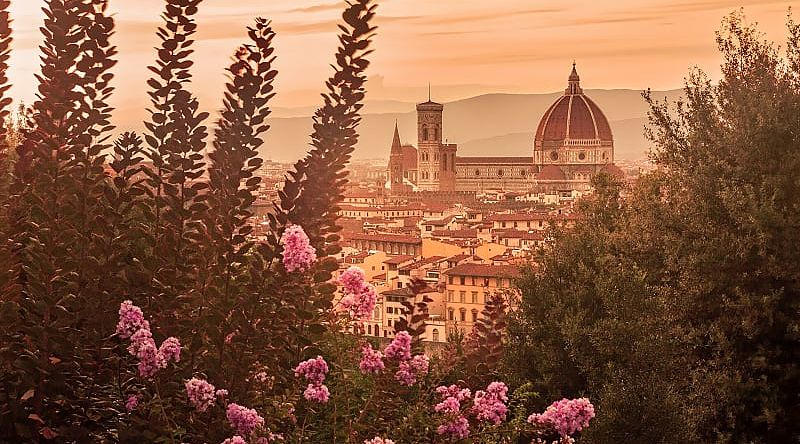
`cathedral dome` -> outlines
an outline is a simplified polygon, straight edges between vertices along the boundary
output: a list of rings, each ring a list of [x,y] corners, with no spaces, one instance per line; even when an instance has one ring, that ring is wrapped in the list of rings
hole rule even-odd
[[[584,94],[579,82],[579,78],[574,64],[569,80],[569,84],[564,94],[553,103],[544,114],[538,126],[535,141],[593,140],[608,141],[613,141],[610,126],[606,117],[597,105],[588,97]]]

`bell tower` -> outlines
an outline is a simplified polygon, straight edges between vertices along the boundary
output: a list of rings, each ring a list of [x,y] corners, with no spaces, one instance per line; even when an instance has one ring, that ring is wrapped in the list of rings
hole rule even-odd
[[[403,156],[402,147],[399,135],[398,127],[396,121],[390,153],[390,157],[388,167],[388,174],[389,186],[391,194],[394,195],[398,194],[405,190],[403,163]]]
[[[428,101],[416,105],[418,124],[418,185],[420,190],[427,191],[436,191],[440,189],[439,185],[441,164],[443,105],[432,101],[430,97],[430,88]]]

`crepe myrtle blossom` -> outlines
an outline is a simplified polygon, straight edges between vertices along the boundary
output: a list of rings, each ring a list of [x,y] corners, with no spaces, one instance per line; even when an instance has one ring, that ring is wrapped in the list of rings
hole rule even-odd
[[[429,370],[429,358],[424,355],[417,355],[409,360],[399,362],[399,369],[395,374],[395,378],[401,385],[410,386],[416,383],[418,378],[427,374]]]
[[[383,438],[376,436],[375,438],[369,439],[364,441],[364,444],[395,444],[393,440],[387,438]]]
[[[552,404],[541,414],[533,414],[529,416],[528,421],[531,424],[543,426],[556,431],[561,437],[566,437],[580,431],[584,428],[588,427],[590,421],[595,415],[594,408],[588,398],[570,399],[565,398]]]
[[[480,390],[475,393],[472,410],[478,420],[487,421],[497,425],[505,420],[508,409],[505,403],[509,400],[507,394],[508,390],[507,386],[502,382],[491,382],[485,391]]]
[[[224,440],[221,444],[247,444],[246,440],[240,436],[237,435],[230,438]]]
[[[343,286],[344,295],[338,303],[346,310],[349,310],[352,316],[359,320],[364,320],[370,317],[375,307],[378,298],[377,289],[366,281],[364,271],[360,268],[356,266],[351,266],[340,275],[339,282]]]
[[[135,410],[138,406],[140,398],[140,395],[136,394],[134,395],[130,395],[127,399],[125,403],[125,407],[128,412]]]
[[[316,402],[323,404],[327,403],[329,400],[330,393],[327,387],[323,384],[309,384],[305,390],[303,394],[305,399],[309,401]]]
[[[264,418],[257,413],[256,410],[247,408],[234,403],[229,403],[226,412],[226,416],[229,422],[239,435],[248,436],[252,434],[257,429],[263,427],[264,423]]]
[[[192,405],[200,412],[204,412],[216,402],[215,387],[203,379],[193,378],[185,382],[185,386],[188,398]]]
[[[329,369],[327,363],[320,355],[315,358],[309,359],[298,364],[295,370],[295,377],[304,377],[310,384],[322,384]]]
[[[316,251],[310,243],[311,242],[301,226],[297,225],[292,225],[286,228],[281,238],[280,242],[283,247],[282,255],[284,268],[291,273],[296,271],[301,272],[308,270],[316,260]]]
[[[369,373],[376,374],[380,373],[385,367],[383,360],[383,354],[379,351],[372,348],[371,344],[367,343],[362,346],[362,357],[359,364],[359,367],[362,373],[367,374]]]
[[[411,335],[406,331],[400,331],[395,336],[391,343],[384,349],[384,356],[389,359],[395,359],[401,361],[403,361],[411,359]]]
[[[437,433],[455,439],[461,439],[466,438],[469,434],[469,423],[465,416],[461,413],[461,402],[469,399],[471,393],[469,389],[463,389],[455,385],[437,387],[436,391],[443,400],[434,407],[434,411],[445,416],[444,422],[437,427]]]
[[[123,339],[128,339],[135,333],[141,329],[150,330],[149,322],[144,319],[143,311],[137,306],[133,305],[132,301],[126,300],[121,303],[119,310],[119,320],[116,328],[116,332],[119,337]]]

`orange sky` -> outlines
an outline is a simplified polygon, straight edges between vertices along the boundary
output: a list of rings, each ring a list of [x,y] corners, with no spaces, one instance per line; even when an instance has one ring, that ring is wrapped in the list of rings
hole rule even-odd
[[[546,0],[384,0],[379,5],[379,34],[375,40],[369,97],[373,99],[393,99],[413,101],[421,97],[431,81],[436,99],[446,100],[488,92],[549,92],[563,89],[573,58],[577,60],[584,88],[668,89],[678,87],[690,66],[698,65],[714,76],[718,71],[719,58],[713,36],[722,16],[742,6],[749,20],[756,21],[769,38],[784,43],[787,8],[792,2],[784,0],[681,0],[550,1]],[[335,24],[344,2],[331,0],[205,0],[200,7],[194,88],[205,108],[218,108],[223,78],[222,70],[235,47],[245,36],[244,28],[257,14],[273,19],[277,32],[278,106],[303,106],[316,104],[318,91],[328,74],[335,42]],[[154,34],[163,0],[110,0],[118,25],[115,41],[120,51],[120,64],[115,68],[117,92],[113,103],[121,109],[142,109],[146,103],[145,84],[156,41]],[[33,75],[38,69],[37,47],[43,0],[15,0],[12,7],[15,47],[11,62],[12,95],[30,103],[35,89]]]

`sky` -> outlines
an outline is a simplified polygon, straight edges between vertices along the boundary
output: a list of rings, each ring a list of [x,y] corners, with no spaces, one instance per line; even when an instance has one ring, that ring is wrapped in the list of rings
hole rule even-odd
[[[609,1],[587,0],[379,0],[376,34],[367,96],[373,100],[415,101],[425,97],[430,82],[435,100],[445,101],[491,92],[533,93],[563,90],[573,59],[577,62],[584,88],[598,89],[630,88],[663,90],[679,87],[691,67],[698,66],[715,78],[720,61],[714,37],[724,15],[742,7],[748,20],[757,23],[768,38],[784,44],[787,11],[792,2],[784,0],[621,0]],[[315,106],[324,81],[328,77],[336,40],[336,24],[345,2],[332,0],[203,0],[199,10],[193,87],[205,108],[217,107],[225,78],[223,70],[236,47],[246,39],[246,28],[257,15],[273,20],[278,69],[276,107]],[[110,0],[110,7],[118,26],[113,42],[118,46],[120,62],[115,69],[117,91],[112,104],[124,111],[144,108],[148,64],[152,63],[163,0]],[[35,95],[34,73],[38,71],[42,0],[14,0],[11,9],[15,39],[9,76],[13,85],[12,96],[30,103]]]

